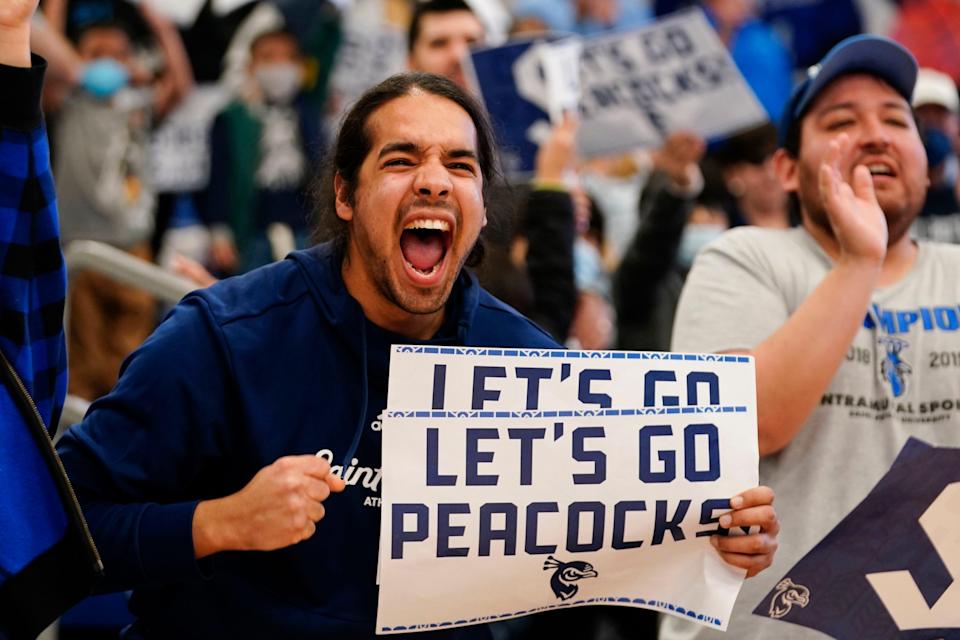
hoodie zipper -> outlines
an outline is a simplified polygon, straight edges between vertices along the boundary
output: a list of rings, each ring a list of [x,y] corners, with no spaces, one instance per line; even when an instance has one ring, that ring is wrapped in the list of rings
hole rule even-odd
[[[62,502],[69,516],[83,537],[92,567],[96,575],[103,575],[103,564],[76,496],[74,489],[54,448],[37,407],[18,374],[1,350],[0,357],[6,377],[15,389],[13,396],[15,401],[19,400],[20,407],[36,443],[41,451],[58,487]]]

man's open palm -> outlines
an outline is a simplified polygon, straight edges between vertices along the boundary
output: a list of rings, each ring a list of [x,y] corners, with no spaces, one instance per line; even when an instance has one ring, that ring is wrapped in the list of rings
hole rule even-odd
[[[830,148],[824,162],[820,167],[819,182],[821,197],[835,236],[844,255],[854,258],[864,258],[881,262],[886,254],[888,231],[885,215],[877,200],[871,176],[867,168],[862,165],[854,167],[849,184],[845,180],[840,168],[840,159],[850,153],[850,140],[846,134],[842,134],[830,143]]]

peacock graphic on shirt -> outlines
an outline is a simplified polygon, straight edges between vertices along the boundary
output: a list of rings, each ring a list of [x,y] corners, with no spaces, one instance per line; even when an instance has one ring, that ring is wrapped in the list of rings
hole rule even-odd
[[[900,338],[885,336],[879,338],[878,342],[885,347],[885,355],[880,364],[881,377],[885,384],[889,385],[891,391],[895,397],[901,397],[907,390],[907,378],[912,372],[912,367],[902,359],[902,352],[909,347],[909,342]]]

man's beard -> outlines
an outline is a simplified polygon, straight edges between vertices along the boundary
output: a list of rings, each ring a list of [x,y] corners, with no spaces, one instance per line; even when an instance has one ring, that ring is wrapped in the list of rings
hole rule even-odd
[[[402,283],[403,272],[395,279],[387,257],[377,256],[376,260],[370,261],[370,275],[377,289],[385,300],[402,311],[415,315],[430,315],[443,309],[449,298],[464,266],[465,256],[454,256],[452,245],[448,252],[445,279],[436,285],[430,293],[426,293],[407,295]],[[468,257],[478,241],[477,239],[466,253]],[[372,255],[371,250],[366,246],[367,255]],[[412,283],[409,288],[415,290]],[[456,257],[456,264],[452,263]]]
[[[905,195],[896,203],[884,203],[885,198],[881,195],[877,198],[887,224],[888,236],[888,247],[893,245],[907,234],[913,222],[919,215],[922,208],[922,202],[915,207],[915,211],[910,211],[909,197]],[[814,194],[813,197],[800,197],[801,212],[804,218],[808,219],[817,227],[828,233],[831,237],[836,237],[821,198],[817,176],[809,177],[801,180],[801,189],[807,194]]]

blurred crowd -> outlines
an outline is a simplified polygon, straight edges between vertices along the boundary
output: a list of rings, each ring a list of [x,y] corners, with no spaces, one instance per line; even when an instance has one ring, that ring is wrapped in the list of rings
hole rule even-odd
[[[323,168],[325,143],[344,108],[365,89],[391,73],[409,69],[440,73],[466,86],[462,60],[471,47],[552,32],[590,35],[637,26],[699,3],[769,116],[771,124],[708,144],[687,131],[674,132],[660,147],[602,159],[577,157],[575,116],[558,125],[538,153],[535,176],[498,193],[481,276],[486,287],[540,323],[558,339],[582,348],[668,349],[673,311],[685,274],[698,250],[729,227],[741,225],[784,227],[798,222],[771,169],[777,122],[795,78],[843,37],[865,31],[886,33],[910,46],[924,68],[915,100],[929,157],[932,188],[915,230],[920,236],[953,242],[960,237],[957,197],[958,104],[953,33],[960,33],[960,4],[942,1],[866,2],[823,0],[816,2],[584,0],[517,0],[505,3],[448,1],[364,0],[334,2],[326,0],[131,2],[124,0],[43,0],[35,44],[50,61],[52,74],[43,100],[51,130],[64,243],[96,239],[204,284],[261,266],[311,241],[311,185]],[[121,360],[151,332],[161,312],[149,295],[94,273],[79,273],[70,284],[71,393],[90,400],[106,393],[115,381]]]
[[[868,30],[886,33],[910,46],[924,68],[915,100],[930,161],[931,191],[915,230],[920,236],[953,242],[960,238],[960,206],[957,202],[958,101],[953,33],[960,33],[960,4],[943,1],[865,2],[822,0],[817,2],[584,0],[517,0],[505,3],[448,1],[366,0],[207,1],[43,0],[36,46],[50,59],[52,74],[43,100],[50,125],[64,243],[97,239],[204,284],[266,264],[311,241],[311,185],[323,168],[325,141],[343,109],[368,86],[404,68],[439,73],[466,86],[462,60],[471,47],[552,32],[590,35],[637,26],[699,3],[769,116],[771,124],[708,144],[691,133],[675,132],[660,147],[602,159],[577,157],[575,116],[558,125],[539,151],[534,178],[497,194],[481,277],[486,287],[540,323],[558,339],[582,348],[668,349],[673,311],[685,274],[698,250],[729,227],[741,225],[785,227],[798,222],[771,168],[778,120],[795,78],[843,37]],[[94,273],[79,273],[70,284],[70,393],[92,400],[111,389],[122,359],[154,329],[160,311],[149,295]]]

